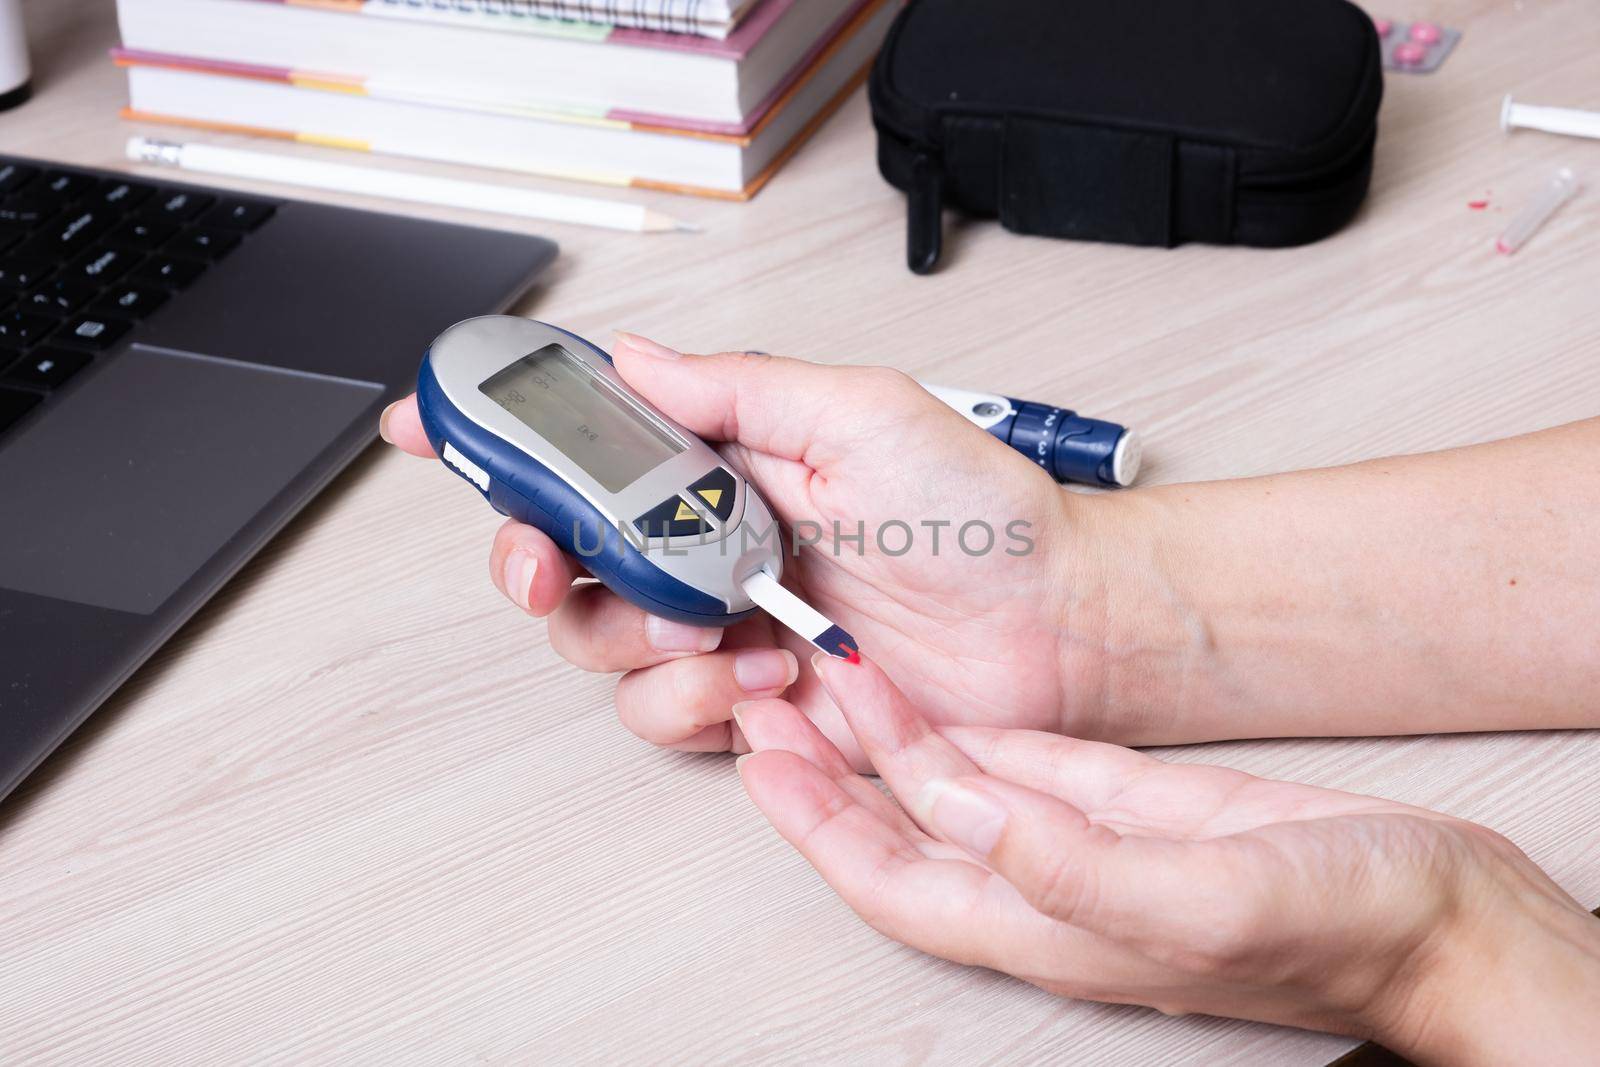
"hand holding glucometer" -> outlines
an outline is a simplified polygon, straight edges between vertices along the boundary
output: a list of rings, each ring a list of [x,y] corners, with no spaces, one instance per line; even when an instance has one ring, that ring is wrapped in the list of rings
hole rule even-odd
[[[1078,498],[1033,469],[1038,463],[967,424],[989,416],[955,411],[903,374],[882,368],[834,367],[743,353],[685,357],[640,338],[622,336],[609,363],[580,338],[523,320],[486,320],[497,327],[446,333],[431,350],[420,397],[397,404],[384,418],[384,437],[416,455],[438,455],[511,518],[494,539],[490,572],[509,599],[533,615],[550,616],[550,642],[564,657],[589,670],[629,672],[617,691],[618,710],[634,732],[662,745],[727,749],[733,703],[789,689],[849,751],[848,735],[803,665],[818,648],[845,655],[827,629],[907,674],[906,683],[942,721],[957,721],[983,705],[1004,725],[1043,727],[1059,721],[1058,700],[1030,681],[1037,665],[1059,659],[1066,627],[1059,583],[1099,564],[1072,549],[1068,512]],[[541,469],[509,473],[514,439]],[[571,426],[523,432],[551,414],[578,416]],[[770,549],[759,535],[768,523],[783,530],[782,548]],[[572,392],[581,404],[546,407],[551,391]],[[641,475],[635,453],[642,449],[660,461]],[[927,635],[938,634],[942,656],[929,663]],[[538,497],[543,518],[513,497]],[[1108,457],[1122,436],[1106,430]],[[443,402],[443,377],[459,399]],[[751,611],[759,602],[782,621]],[[574,582],[588,572],[607,584]]]
[[[655,616],[701,626],[726,626],[744,620],[759,604],[822,652],[848,658],[858,654],[853,637],[780,585],[785,549],[771,510],[758,492],[695,435],[632,389],[599,348],[565,330],[516,316],[486,316],[458,323],[433,342],[418,374],[418,408],[429,442],[444,463],[476,488],[497,511],[543,532],[618,595]],[[1117,485],[1131,480],[1138,463],[1137,441],[1122,427],[1003,397],[946,390],[946,403],[1059,478],[1070,476]]]
[[[618,595],[653,615],[699,626],[726,626],[745,619],[760,603],[829,655],[853,657],[858,653],[851,636],[806,606],[780,585],[784,549],[768,505],[696,435],[655,408],[630,388],[599,349],[575,335],[545,324],[509,316],[486,316],[459,323],[433,342],[418,375],[418,407],[427,438],[445,463],[475,487],[498,512],[539,529]]]

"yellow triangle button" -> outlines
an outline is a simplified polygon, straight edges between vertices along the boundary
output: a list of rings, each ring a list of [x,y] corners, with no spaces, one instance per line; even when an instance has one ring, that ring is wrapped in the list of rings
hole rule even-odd
[[[707,502],[711,507],[715,508],[719,506],[724,490],[720,489],[703,489],[697,491],[699,496]]]
[[[677,511],[674,517],[674,521],[698,521],[699,515],[686,502],[680,501],[678,507]]]

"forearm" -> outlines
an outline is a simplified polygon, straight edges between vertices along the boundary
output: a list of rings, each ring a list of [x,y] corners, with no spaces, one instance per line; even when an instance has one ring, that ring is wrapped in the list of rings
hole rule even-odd
[[[1084,502],[1097,509],[1083,521],[1100,530],[1103,599],[1086,612],[1097,621],[1100,662],[1091,674],[1106,721],[1151,724],[1151,734],[1122,739],[1146,743],[1235,736],[1395,733],[1600,725],[1600,448],[1599,419],[1483,446],[1247,480],[1164,487]]]

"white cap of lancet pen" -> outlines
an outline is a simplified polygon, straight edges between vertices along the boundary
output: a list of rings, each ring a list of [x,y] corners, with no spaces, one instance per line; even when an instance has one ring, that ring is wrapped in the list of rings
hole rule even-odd
[[[1132,485],[1137,477],[1142,461],[1143,446],[1141,438],[1132,430],[1126,430],[1118,440],[1112,456],[1112,479],[1120,486],[1126,487]]]

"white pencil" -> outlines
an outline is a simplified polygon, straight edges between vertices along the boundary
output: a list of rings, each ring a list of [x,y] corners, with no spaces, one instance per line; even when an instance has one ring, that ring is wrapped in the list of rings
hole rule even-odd
[[[276,154],[220,147],[201,143],[176,143],[133,136],[127,143],[127,157],[134,162],[163,165],[213,174],[450,207],[491,212],[533,219],[571,223],[634,232],[698,232],[698,228],[642,206],[579,196],[546,193],[509,186],[425,176],[404,172],[317,161]]]

